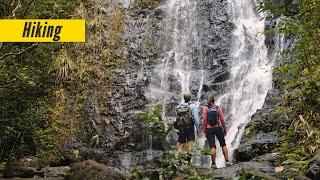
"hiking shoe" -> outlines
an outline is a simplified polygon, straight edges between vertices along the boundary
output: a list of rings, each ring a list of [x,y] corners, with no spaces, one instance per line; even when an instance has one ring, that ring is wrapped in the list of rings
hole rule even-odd
[[[212,164],[211,167],[213,169],[217,169],[217,168],[216,164]]]
[[[233,165],[233,163],[229,161],[226,161],[226,167]]]

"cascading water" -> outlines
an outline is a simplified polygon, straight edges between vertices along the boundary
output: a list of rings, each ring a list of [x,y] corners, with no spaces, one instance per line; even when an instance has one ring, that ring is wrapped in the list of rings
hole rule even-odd
[[[217,34],[212,35],[212,42],[205,44],[204,39],[209,39],[210,33],[207,38],[200,32],[207,31],[200,28],[205,28],[203,21],[207,27],[213,22],[206,22],[206,19],[218,19],[218,12],[210,13],[208,17],[199,17],[199,4],[205,2],[202,0],[168,0],[164,8],[166,15],[164,22],[164,26],[168,39],[167,43],[164,48],[165,53],[162,54],[161,63],[155,66],[149,87],[146,94],[150,101],[163,103],[165,107],[163,117],[169,122],[176,106],[180,102],[182,98],[181,94],[185,91],[189,91],[195,96],[194,100],[199,104],[203,99],[203,89],[204,85],[221,75],[221,64],[228,64],[223,70],[230,73],[229,80],[219,83],[214,84],[211,87],[219,85],[220,89],[218,90],[209,87],[209,91],[217,91],[218,102],[224,110],[226,115],[229,128],[229,134],[225,137],[231,154],[239,145],[240,139],[246,124],[257,109],[261,108],[264,102],[267,92],[272,86],[272,74],[270,62],[268,65],[268,56],[267,49],[264,42],[264,35],[261,34],[264,28],[264,22],[259,14],[254,8],[254,0],[228,0],[228,6],[229,16],[231,21],[235,26],[232,36],[232,44],[231,48],[222,45],[211,43],[218,39],[222,39]],[[208,55],[210,51],[212,55],[218,50],[230,53],[230,61],[221,61],[227,59],[221,54],[217,53],[214,58]],[[221,152],[216,161],[218,167],[224,167],[224,162]],[[206,1],[206,3],[217,9],[220,2]],[[220,18],[219,22],[228,23],[225,18]],[[200,146],[205,144],[202,142],[197,142]],[[222,30],[218,28],[214,30],[217,32]],[[220,87],[224,87],[222,91]]]
[[[166,53],[162,55],[161,63],[155,68],[147,96],[155,101],[160,102],[165,105],[170,104],[171,99],[172,100],[180,101],[182,92],[190,91],[190,85],[191,79],[198,83],[198,99],[200,99],[203,80],[203,72],[201,69],[201,47],[197,29],[197,19],[196,12],[197,2],[194,0],[169,0],[166,5],[165,9],[167,16],[164,23],[166,27],[165,28],[166,34],[169,34],[168,43],[165,45],[167,49]],[[173,81],[176,83],[168,83],[168,81]]]
[[[261,16],[255,9],[255,2],[248,0],[229,0],[229,14],[231,21],[235,24],[235,28],[233,32],[233,37],[234,37],[231,54],[232,60],[230,65],[231,67],[231,74],[229,86],[229,90],[218,100],[223,104],[227,104],[228,108],[227,114],[229,126],[229,131],[226,137],[227,144],[231,155],[238,146],[239,146],[241,137],[243,133],[245,126],[250,120],[251,116],[255,113],[257,109],[261,108],[263,104],[268,91],[272,86],[272,75],[271,64],[268,60],[268,52],[265,43],[265,36],[261,34],[265,27],[265,23]],[[221,153],[217,160],[218,167],[223,165],[223,158]]]
[[[203,68],[202,49],[200,37],[198,29],[197,1],[193,0],[170,0],[164,5],[165,12],[167,16],[164,21],[165,31],[168,36],[167,41],[168,43],[165,48],[166,50],[161,59],[161,63],[155,67],[150,86],[146,96],[154,102],[161,102],[164,106],[163,117],[168,123],[175,118],[169,118],[173,116],[176,105],[181,102],[183,92],[191,92],[195,95],[193,99],[198,106],[200,103],[201,93],[204,81],[205,71]]]

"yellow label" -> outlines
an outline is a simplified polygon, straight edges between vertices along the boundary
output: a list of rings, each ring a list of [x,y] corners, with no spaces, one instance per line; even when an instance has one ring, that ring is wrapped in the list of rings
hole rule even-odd
[[[0,19],[0,42],[85,42],[85,20],[81,19],[56,20],[38,19]]]

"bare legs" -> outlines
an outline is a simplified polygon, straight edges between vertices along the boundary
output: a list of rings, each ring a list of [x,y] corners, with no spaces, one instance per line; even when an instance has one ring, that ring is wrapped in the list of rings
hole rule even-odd
[[[184,144],[185,146],[187,144],[188,146],[188,152],[191,153],[193,148],[193,141],[189,141],[188,143],[181,144],[180,143],[178,144],[177,153],[182,153],[184,148]]]
[[[211,154],[212,164],[215,164],[216,156],[216,148],[211,148]],[[226,146],[223,146],[222,149],[224,157],[227,162],[229,161],[228,152],[228,150]]]
[[[224,157],[226,161],[229,161],[228,152],[228,150],[226,146],[223,146],[222,149]]]
[[[188,152],[191,153],[193,148],[193,141],[189,141],[188,144]]]
[[[184,144],[180,144],[179,142],[178,146],[177,151],[178,154],[182,152],[183,150]]]

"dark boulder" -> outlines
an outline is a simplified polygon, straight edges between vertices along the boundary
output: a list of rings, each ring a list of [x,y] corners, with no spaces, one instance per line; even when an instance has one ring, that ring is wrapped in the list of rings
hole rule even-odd
[[[311,179],[305,176],[304,176],[298,175],[300,176],[297,176],[293,179],[296,180],[311,180]]]
[[[26,167],[16,166],[17,167],[12,166],[4,170],[3,175],[4,178],[23,177],[21,178],[30,178],[34,177],[37,173],[37,170],[34,168],[30,167]]]
[[[312,179],[320,179],[320,151],[318,152],[317,152],[315,156],[311,159],[310,165],[306,173],[306,176]]]
[[[62,166],[58,167],[46,167],[41,170],[42,172],[43,170],[44,174],[43,176],[46,178],[51,177],[66,177],[70,172],[70,166]]]
[[[249,161],[255,157],[268,153],[272,152],[275,149],[276,145],[282,141],[282,138],[281,138],[274,134],[269,133],[269,134],[260,132],[262,133],[257,134],[257,136],[250,140],[249,140],[245,143],[241,144],[237,151],[237,156],[236,154],[237,161]]]
[[[254,162],[243,162],[235,164],[232,166],[227,167],[223,168],[220,168],[214,171],[214,175],[215,177],[219,177],[222,179],[233,179],[233,178],[244,170],[252,172],[257,172],[254,174],[258,174],[263,177],[267,179],[266,177],[270,177],[269,179],[276,179],[271,177],[275,175],[274,168],[274,167],[266,163]]]
[[[69,176],[65,179],[74,180],[85,180],[89,179],[94,180],[125,180],[126,176],[117,170],[114,169],[98,163],[96,161],[90,160],[86,160],[86,161],[75,163],[71,166],[71,172]]]
[[[29,167],[36,168],[34,169],[40,170],[42,166],[42,165],[38,158],[33,156],[30,156],[23,158],[20,160],[19,159],[19,164],[20,166]]]
[[[277,153],[267,153],[262,155],[261,155],[254,158],[251,160],[258,162],[266,162],[273,163],[277,162],[279,158],[279,154]]]
[[[35,175],[39,175],[43,173],[43,172],[37,170],[41,167],[38,158],[34,157],[26,157],[18,161],[14,158],[10,158],[7,165],[6,166],[3,170],[3,177],[8,178],[18,177],[27,178],[31,178],[35,176]]]

